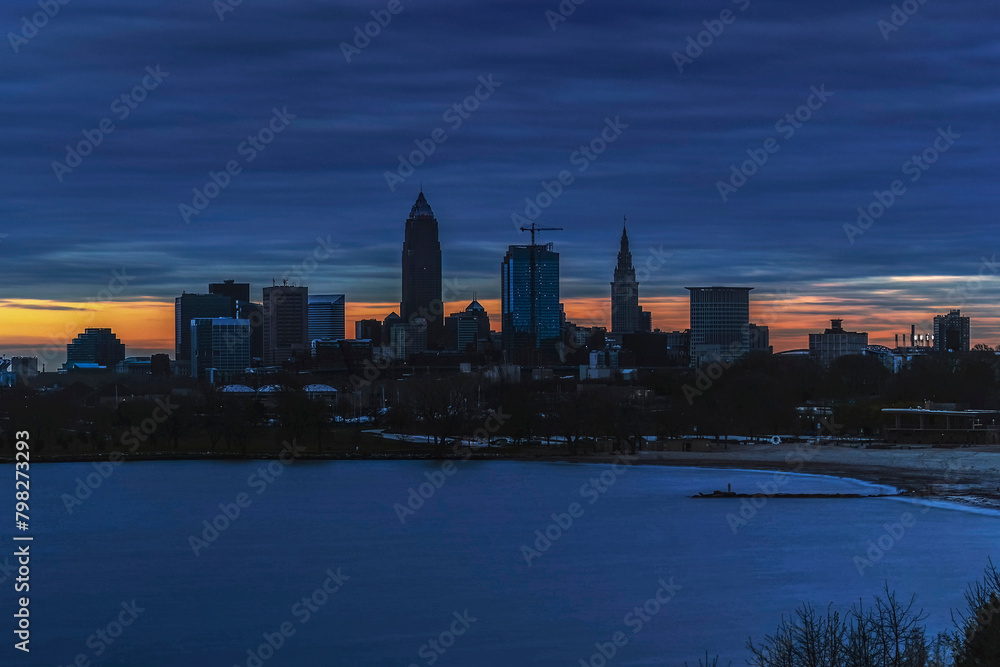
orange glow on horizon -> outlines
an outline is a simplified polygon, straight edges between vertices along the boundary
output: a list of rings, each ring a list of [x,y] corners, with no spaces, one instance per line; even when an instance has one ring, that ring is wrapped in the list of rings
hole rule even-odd
[[[87,327],[110,327],[125,344],[127,355],[131,350],[160,351],[174,355],[174,302],[147,298],[135,301],[87,303],[22,299],[0,299],[3,326],[0,332],[0,346],[9,354],[32,354],[34,350],[61,349]],[[830,326],[829,318],[841,318],[847,331],[868,331],[870,343],[895,347],[895,334],[909,334],[911,323],[916,324],[918,333],[931,333],[934,315],[947,313],[947,309],[913,308],[893,310],[858,304],[856,300],[797,295],[768,295],[756,300],[751,297],[751,322],[770,327],[770,341],[775,351],[808,348],[808,333],[818,333]],[[642,298],[642,307],[652,313],[653,327],[662,331],[683,331],[689,327],[689,301],[685,296]],[[564,299],[567,319],[581,326],[610,326],[610,299],[606,297]],[[354,337],[356,320],[372,318],[382,320],[391,312],[398,312],[399,304],[395,302],[348,302],[345,335]],[[973,343],[980,342],[995,345],[1000,342],[1000,317],[982,317],[972,313]],[[478,299],[490,315],[492,330],[500,331],[499,299]],[[464,310],[471,299],[445,303],[445,315]]]

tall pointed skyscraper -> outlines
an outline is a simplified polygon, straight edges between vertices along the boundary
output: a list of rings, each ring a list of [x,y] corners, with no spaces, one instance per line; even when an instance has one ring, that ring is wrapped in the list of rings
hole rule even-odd
[[[428,343],[439,341],[443,327],[444,307],[442,300],[442,277],[441,250],[438,238],[438,223],[421,190],[405,224],[405,234],[402,256],[402,298],[400,306],[400,316],[404,323],[410,322],[412,318],[426,318],[428,325]]]
[[[618,334],[632,333],[650,330],[648,314],[643,312],[639,305],[638,298],[638,284],[630,250],[626,228],[623,223],[623,231],[613,281],[611,285],[611,334]]]

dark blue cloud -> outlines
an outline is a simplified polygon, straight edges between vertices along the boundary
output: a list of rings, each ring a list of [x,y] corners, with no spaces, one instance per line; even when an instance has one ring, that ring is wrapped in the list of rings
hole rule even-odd
[[[794,287],[819,297],[903,310],[926,304],[929,316],[953,300],[945,283],[902,283],[886,295],[872,288],[895,276],[972,276],[1000,245],[995,231],[997,118],[1000,7],[982,3],[930,0],[886,41],[876,23],[891,16],[891,2],[585,2],[553,31],[544,13],[558,2],[458,3],[402,0],[402,11],[348,63],[341,49],[387,2],[302,2],[245,0],[220,21],[211,1],[154,4],[72,0],[15,53],[7,41],[0,62],[0,144],[2,281],[16,296],[61,300],[84,299],[105,286],[111,270],[126,267],[139,276],[128,291],[165,299],[229,275],[262,286],[298,265],[328,234],[341,250],[309,276],[307,284],[323,291],[347,292],[349,301],[397,301],[402,223],[421,183],[441,223],[445,270],[485,298],[497,297],[500,261],[507,243],[523,242],[510,218],[564,169],[575,178],[537,220],[566,229],[549,237],[562,253],[567,296],[606,296],[623,213],[638,253],[662,245],[674,255],[642,288],[650,296],[684,296],[687,284],[754,284],[761,293]],[[901,175],[905,161],[932,145],[939,128],[951,127],[961,136],[865,233],[850,243],[842,227]],[[773,136],[781,147],[725,202],[716,184]],[[108,117],[116,127],[61,183],[51,165]],[[384,175],[439,127],[448,139],[392,192]],[[232,159],[243,170],[188,224],[178,210]],[[726,8],[736,17],[680,74],[673,57]],[[582,174],[572,153],[597,138],[609,117],[629,126]],[[267,125],[276,107],[296,116],[250,163],[238,147]],[[806,103],[814,85],[834,92],[790,138],[774,124]],[[491,74],[501,85],[455,128],[444,115]],[[123,119],[114,104],[157,66],[170,73]],[[0,29],[15,32],[38,5],[13,1],[0,8]],[[986,283],[963,306],[986,318],[1000,291]]]

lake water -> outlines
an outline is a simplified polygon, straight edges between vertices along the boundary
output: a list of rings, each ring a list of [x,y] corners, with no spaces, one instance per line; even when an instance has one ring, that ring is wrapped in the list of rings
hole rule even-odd
[[[941,505],[922,505],[895,499],[772,499],[739,523],[740,499],[696,500],[690,494],[727,487],[751,493],[780,477],[782,492],[874,492],[880,487],[831,477],[683,468],[508,462],[456,462],[446,475],[439,461],[296,462],[289,466],[257,462],[145,462],[124,464],[69,513],[65,502],[94,468],[91,464],[42,464],[32,467],[31,656],[4,646],[2,664],[26,665],[241,666],[282,665],[602,665],[601,647],[609,665],[694,665],[706,650],[742,666],[746,639],[768,633],[802,601],[842,607],[880,591],[884,581],[906,597],[915,592],[933,630],[949,627],[949,607],[961,605],[965,585],[979,577],[1000,542],[1000,517]],[[13,576],[0,573],[5,636],[12,646]],[[854,560],[880,539],[887,551],[868,566]],[[414,513],[401,513],[411,491],[429,496]],[[914,521],[890,538],[883,526],[901,521],[908,511]],[[235,519],[219,518],[221,502],[234,515],[238,498],[244,505]],[[11,501],[0,507],[4,525],[13,525]],[[206,531],[203,520],[222,529]]]

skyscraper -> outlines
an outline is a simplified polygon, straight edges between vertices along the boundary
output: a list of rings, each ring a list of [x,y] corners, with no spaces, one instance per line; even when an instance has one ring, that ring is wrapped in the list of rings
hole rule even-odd
[[[638,300],[638,285],[626,230],[623,224],[623,229],[614,277],[611,287],[611,334],[620,334],[651,331],[651,319],[648,314],[643,312]]]
[[[345,331],[345,294],[318,294],[308,296],[308,334],[309,340],[342,340],[346,338]]]
[[[690,352],[692,365],[696,366],[715,361],[733,361],[748,353],[750,345],[749,320],[749,291],[753,289],[748,287],[716,287],[686,287],[690,292]]]
[[[232,313],[229,317],[236,317],[237,301],[250,302],[250,283],[236,283],[233,279],[225,280],[221,283],[209,283],[209,294],[227,296],[233,300],[233,306]]]
[[[559,301],[559,254],[553,251],[552,243],[545,245],[510,246],[501,266],[502,289],[501,298],[501,312],[503,343],[505,349],[512,351],[519,348],[539,348],[553,345],[561,338],[561,307]],[[536,266],[532,272],[532,257]],[[532,308],[532,294],[534,298],[534,308]]]
[[[405,324],[418,317],[427,319],[428,341],[439,341],[443,320],[441,247],[438,238],[438,223],[421,190],[405,224],[405,235],[402,254],[402,274],[400,316]]]
[[[281,285],[263,289],[264,366],[278,366],[307,354],[309,350],[308,321],[308,287]]]
[[[190,324],[193,319],[200,318],[232,317],[235,313],[235,303],[230,296],[222,294],[194,294],[184,293],[180,296],[175,298],[175,359],[180,362],[190,362]]]
[[[258,366],[263,363],[264,351],[263,341],[264,332],[263,305],[248,301],[240,300],[236,302],[237,306],[236,319],[246,319],[250,325],[250,344],[251,366]]]
[[[935,316],[933,321],[934,349],[939,352],[968,352],[970,348],[970,317],[961,315],[959,310],[951,310],[947,316]]]
[[[67,344],[67,360],[63,368],[72,369],[78,364],[96,364],[102,367],[113,369],[117,363],[125,359],[125,346],[109,328],[86,328],[84,332],[78,335],[71,343]]]

